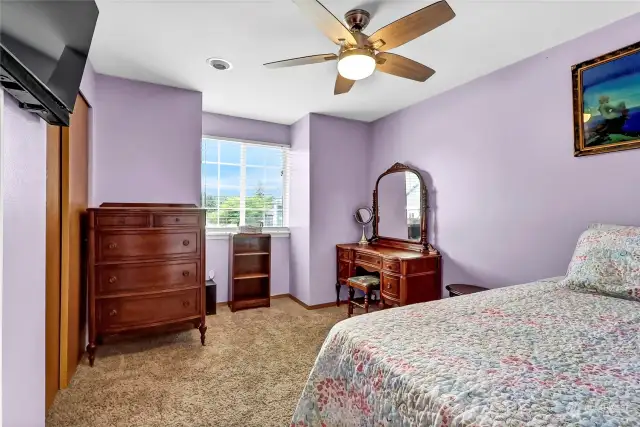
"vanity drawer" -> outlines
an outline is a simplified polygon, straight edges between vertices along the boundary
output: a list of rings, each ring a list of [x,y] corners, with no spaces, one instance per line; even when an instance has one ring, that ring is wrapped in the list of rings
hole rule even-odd
[[[96,292],[98,296],[115,294],[127,292],[139,292],[153,290],[165,290],[190,287],[197,287],[200,283],[199,279],[200,265],[200,260],[181,261],[126,264],[104,265],[96,267]]]
[[[344,260],[349,261],[351,258],[351,251],[342,249],[338,249],[338,256],[339,260]]]
[[[351,278],[351,263],[348,261],[340,260],[338,263],[338,279],[340,279],[347,280],[350,276]]]
[[[393,297],[398,298],[400,293],[400,277],[387,275],[388,274],[383,274],[381,291],[385,294]]]
[[[198,227],[200,222],[200,215],[196,214],[177,214],[164,213],[160,214],[153,214],[153,221],[154,227],[173,227],[177,226],[186,227]]]
[[[99,299],[96,303],[96,314],[100,330],[104,332],[114,332],[118,330],[150,326],[195,317],[200,314],[200,289],[187,290],[141,296]]]
[[[200,230],[186,231],[171,231],[147,230],[123,231],[103,232],[97,233],[97,262],[106,261],[148,259],[183,256],[200,257]]]
[[[438,270],[439,266],[439,257],[429,257],[413,260],[408,260],[406,267],[406,275],[413,274],[422,273],[434,271]]]
[[[379,256],[370,254],[356,252],[355,257],[355,261],[358,262],[369,264],[378,267],[382,266],[381,265],[381,259]]]
[[[130,214],[129,213],[120,215],[114,214],[105,215],[101,214],[96,216],[96,223],[98,228],[123,227],[132,227],[142,228],[149,227],[149,215],[145,214]]]
[[[386,270],[393,272],[400,272],[400,262],[399,260],[395,260],[383,259],[383,269]]]

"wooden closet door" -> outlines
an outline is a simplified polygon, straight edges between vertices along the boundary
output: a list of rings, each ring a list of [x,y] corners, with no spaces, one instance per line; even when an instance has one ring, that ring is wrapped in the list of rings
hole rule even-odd
[[[60,387],[60,310],[61,270],[61,129],[56,126],[47,126],[46,179],[46,315],[45,374],[46,410],[50,407]]]
[[[60,350],[60,387],[66,389],[84,352],[86,337],[86,298],[84,280],[84,258],[81,218],[88,206],[88,132],[89,106],[79,94],[76,101],[69,128],[62,128],[62,223],[61,232],[62,236],[61,277]]]

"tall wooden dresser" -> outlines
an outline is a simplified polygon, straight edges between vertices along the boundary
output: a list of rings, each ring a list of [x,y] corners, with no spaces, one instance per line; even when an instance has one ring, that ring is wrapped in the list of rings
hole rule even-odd
[[[202,346],[205,342],[206,325],[205,320],[205,210],[189,205],[135,204],[110,204],[88,209],[87,219],[88,253],[89,342],[87,349],[92,367],[95,359],[96,343],[101,341],[103,336],[166,326],[179,323],[191,323],[200,330]]]

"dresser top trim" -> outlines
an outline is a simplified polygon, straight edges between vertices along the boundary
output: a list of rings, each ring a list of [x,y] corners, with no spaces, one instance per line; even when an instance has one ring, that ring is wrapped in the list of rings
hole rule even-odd
[[[384,258],[395,259],[409,259],[432,258],[430,257],[437,258],[441,255],[425,252],[421,252],[410,250],[406,250],[379,245],[377,244],[361,245],[357,243],[349,243],[347,244],[340,244],[336,245],[339,249],[350,250],[377,255],[378,255]]]

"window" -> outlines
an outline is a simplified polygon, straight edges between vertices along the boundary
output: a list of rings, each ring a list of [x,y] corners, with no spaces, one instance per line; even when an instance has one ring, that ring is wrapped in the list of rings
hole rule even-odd
[[[288,227],[288,184],[289,176],[288,163],[289,147],[223,139],[211,137],[202,137],[202,161],[201,170],[202,206],[207,208],[207,228],[234,228],[240,225],[263,225],[263,227]]]

